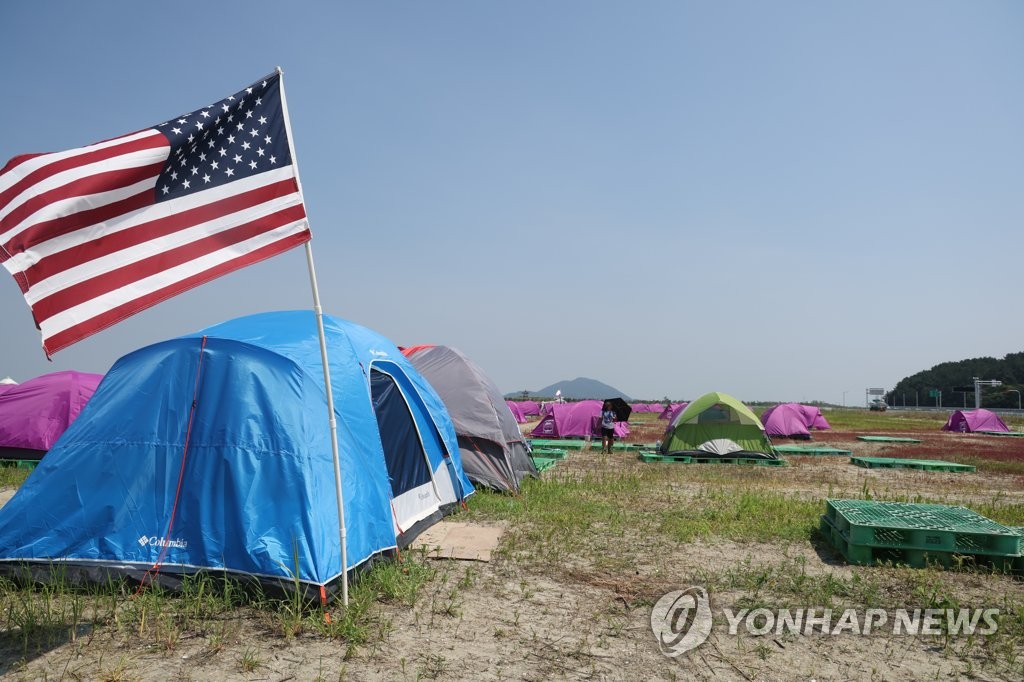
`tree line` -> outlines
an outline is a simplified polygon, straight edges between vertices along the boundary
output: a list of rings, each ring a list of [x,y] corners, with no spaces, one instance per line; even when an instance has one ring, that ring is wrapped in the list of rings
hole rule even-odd
[[[974,379],[1002,381],[1002,386],[982,386],[982,406],[988,408],[1017,408],[1020,404],[1020,396],[1016,391],[1024,392],[1024,352],[1007,354],[1004,358],[983,357],[943,363],[900,380],[893,389],[886,394],[886,402],[891,405],[908,405],[933,406],[938,404],[938,398],[933,396],[932,392],[941,390],[941,405],[952,408],[963,407],[966,394],[966,407],[974,409]]]

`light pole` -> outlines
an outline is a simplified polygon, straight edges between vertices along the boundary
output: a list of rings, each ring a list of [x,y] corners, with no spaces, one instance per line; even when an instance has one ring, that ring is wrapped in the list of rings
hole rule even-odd
[[[1018,400],[1018,409],[1020,412],[1021,408],[1021,393],[1019,390],[1013,389],[1005,389],[1009,392],[1013,392],[1017,394]]]
[[[843,402],[842,403],[845,408],[846,405],[846,395],[848,392],[848,390],[844,390],[842,393],[843,398]]]

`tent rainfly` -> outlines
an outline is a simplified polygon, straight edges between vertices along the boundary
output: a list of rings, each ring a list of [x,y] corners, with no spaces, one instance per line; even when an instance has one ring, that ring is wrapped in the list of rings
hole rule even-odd
[[[957,410],[953,412],[943,426],[941,430],[967,433],[981,431],[1006,432],[1011,431],[998,415],[988,410],[980,408],[973,410]]]
[[[783,403],[767,409],[761,414],[761,420],[768,435],[798,439],[811,439],[810,429],[827,430],[831,428],[829,424],[818,407],[793,403]]]
[[[519,427],[516,418],[497,387],[481,368],[457,349],[439,345],[421,345],[401,349],[412,364],[430,383],[444,402],[456,431],[463,468],[471,481],[500,491],[517,492],[523,478],[538,475]]]
[[[72,371],[58,371],[33,378],[21,384],[0,384],[0,459],[39,460],[55,444],[71,423],[75,421],[103,378],[101,374]]]
[[[546,413],[531,432],[531,438],[582,438],[600,436],[600,416],[603,403],[598,400],[585,400],[572,403],[549,403],[546,407]],[[614,429],[616,438],[625,438],[630,432],[627,422],[616,422]]]

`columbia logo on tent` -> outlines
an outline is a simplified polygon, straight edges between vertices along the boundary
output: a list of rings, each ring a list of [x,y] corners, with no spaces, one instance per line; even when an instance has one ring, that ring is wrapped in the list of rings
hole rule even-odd
[[[385,351],[381,351],[374,349],[370,349],[369,352],[372,355],[376,357],[388,357],[388,353]]]
[[[142,536],[136,541],[142,546],[151,545],[155,547],[162,547],[180,549],[186,549],[188,544],[187,541],[180,539],[171,540],[158,538],[157,536]]]

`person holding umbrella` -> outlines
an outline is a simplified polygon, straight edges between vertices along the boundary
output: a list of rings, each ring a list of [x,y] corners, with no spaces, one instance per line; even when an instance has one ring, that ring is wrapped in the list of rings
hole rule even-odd
[[[601,418],[602,446],[602,453],[611,453],[614,442],[614,429],[617,416],[610,401],[605,400],[602,407]]]

